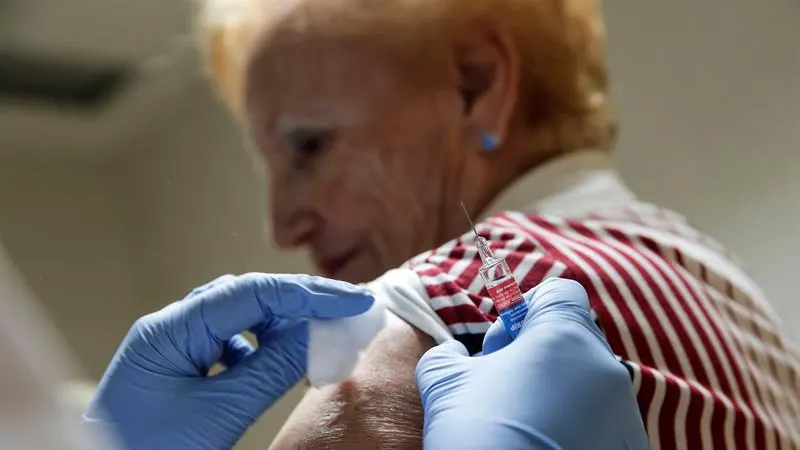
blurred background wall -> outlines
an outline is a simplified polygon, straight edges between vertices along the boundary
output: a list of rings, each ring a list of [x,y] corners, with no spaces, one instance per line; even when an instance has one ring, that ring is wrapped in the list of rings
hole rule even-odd
[[[191,288],[221,274],[249,271],[298,272],[310,270],[303,254],[276,252],[265,237],[263,187],[243,148],[239,132],[208,89],[188,44],[189,3],[175,0],[69,0],[0,0],[0,82],[4,76],[3,55],[24,56],[27,65],[67,74],[56,78],[73,80],[79,95],[43,98],[39,102],[0,101],[0,237],[90,377],[97,379],[129,326],[139,315],[180,297]],[[623,174],[640,196],[684,213],[696,225],[737,252],[783,318],[786,331],[800,341],[800,303],[796,295],[797,257],[800,253],[800,151],[800,4],[791,0],[634,2],[605,2],[612,80],[623,131],[616,157]],[[249,434],[239,448],[264,448],[300,393],[296,392]]]
[[[42,300],[72,346],[80,351],[84,368],[94,377],[100,377],[109,357],[116,348],[120,337],[121,325],[130,322],[131,316],[144,310],[136,305],[140,283],[136,282],[137,268],[133,266],[131,239],[134,223],[128,219],[127,205],[119,201],[121,192],[115,178],[86,165],[69,161],[41,160],[7,156],[0,159],[0,235],[14,261],[33,289]]]

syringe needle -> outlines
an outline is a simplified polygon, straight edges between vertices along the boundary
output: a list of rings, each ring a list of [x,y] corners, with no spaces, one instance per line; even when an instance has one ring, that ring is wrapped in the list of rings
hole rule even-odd
[[[475,235],[475,242],[482,262],[485,263],[494,259],[494,257],[492,253],[488,243],[485,238],[481,237],[478,233],[462,200],[461,204],[466,216]]]
[[[473,223],[465,205],[461,200],[461,205],[463,209],[471,227],[475,235],[478,236],[478,234]]]

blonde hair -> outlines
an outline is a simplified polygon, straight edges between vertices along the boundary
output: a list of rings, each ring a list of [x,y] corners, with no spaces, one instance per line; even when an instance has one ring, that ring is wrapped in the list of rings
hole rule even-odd
[[[294,32],[334,37],[352,36],[383,41],[395,48],[405,48],[408,54],[429,52],[438,46],[452,44],[453,33],[466,31],[478,21],[492,21],[510,33],[520,54],[520,83],[521,103],[539,145],[566,150],[585,148],[609,149],[616,137],[616,127],[608,97],[608,84],[605,63],[605,34],[597,0],[203,0],[204,4],[199,23],[201,48],[211,77],[226,104],[236,113],[240,113],[243,97],[244,62],[256,33],[269,34],[289,25]]]

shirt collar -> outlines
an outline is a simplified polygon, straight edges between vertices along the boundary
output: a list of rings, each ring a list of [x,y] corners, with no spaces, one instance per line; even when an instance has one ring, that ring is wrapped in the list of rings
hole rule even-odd
[[[510,210],[549,215],[565,215],[599,207],[616,206],[634,201],[636,197],[625,185],[615,170],[608,152],[587,150],[571,152],[551,160],[537,167],[520,177],[498,196],[486,211],[483,218],[504,211]]]

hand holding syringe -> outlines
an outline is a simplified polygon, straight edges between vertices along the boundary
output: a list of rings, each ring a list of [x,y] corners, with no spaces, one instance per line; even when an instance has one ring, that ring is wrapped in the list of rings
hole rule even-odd
[[[425,413],[424,448],[443,449],[623,449],[647,450],[649,445],[629,371],[617,359],[591,316],[588,295],[579,283],[568,279],[550,278],[524,294],[530,311],[524,321],[525,325],[512,341],[506,330],[509,322],[493,324],[487,332],[480,356],[470,356],[466,347],[457,340],[448,341],[427,351],[417,365],[416,378]],[[466,421],[480,426],[463,426]]]
[[[488,292],[500,316],[507,331],[513,339],[518,335],[523,325],[528,312],[528,306],[524,299],[520,288],[504,259],[494,256],[485,238],[479,236],[463,202],[462,206],[475,235],[475,240],[482,263],[479,273],[483,279]]]

